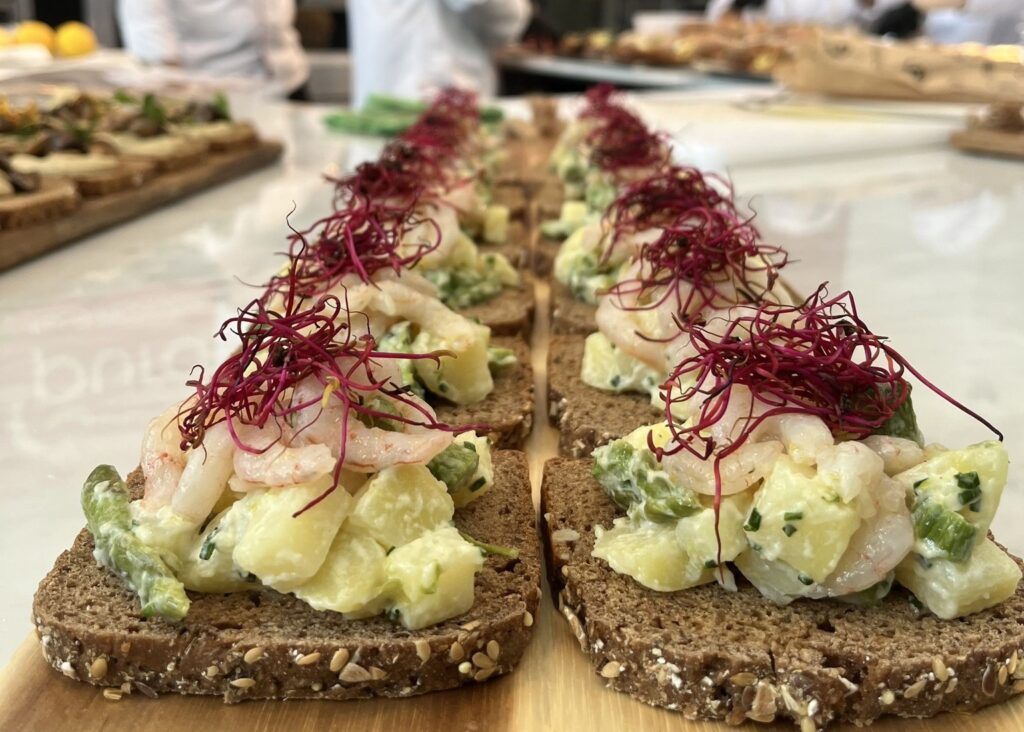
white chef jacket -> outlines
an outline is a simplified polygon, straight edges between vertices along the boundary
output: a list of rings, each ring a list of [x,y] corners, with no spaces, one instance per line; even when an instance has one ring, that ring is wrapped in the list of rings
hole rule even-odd
[[[384,93],[413,98],[425,98],[444,87],[453,85],[474,90],[484,96],[494,95],[496,88],[496,75],[490,55],[495,48],[515,40],[524,29],[530,14],[530,3],[526,0],[348,0],[349,37],[353,58],[353,105],[359,107],[371,93]]]
[[[924,20],[923,35],[941,43],[958,43],[971,41],[990,44],[1001,43],[1021,43],[1024,30],[1024,0],[968,0],[962,10],[942,10],[929,12]],[[865,21],[906,0],[876,0],[872,9],[866,9],[856,0],[766,0],[763,10],[758,12],[758,17],[764,17],[775,22],[806,22],[832,26],[842,26]],[[732,6],[732,0],[711,0],[706,13],[712,20],[720,17]]]
[[[118,0],[118,18],[122,37],[128,50],[143,60],[156,63],[175,63],[186,69],[225,79],[248,79],[263,82],[261,89],[271,94],[286,95],[303,84],[308,77],[309,66],[294,27],[295,0]]]

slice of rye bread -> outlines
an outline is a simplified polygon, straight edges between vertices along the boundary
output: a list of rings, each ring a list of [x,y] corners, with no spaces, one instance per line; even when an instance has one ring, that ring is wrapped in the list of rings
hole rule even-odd
[[[144,692],[222,695],[227,702],[264,698],[304,698],[347,699],[377,696],[403,697],[479,682],[513,670],[529,641],[540,595],[540,559],[526,455],[511,451],[494,452],[495,486],[473,503],[455,512],[455,525],[477,540],[518,549],[518,559],[490,555],[476,577],[474,604],[467,613],[431,627],[411,632],[381,617],[347,621],[340,613],[315,611],[297,598],[268,589],[220,595],[189,593],[193,604],[183,622],[141,618],[138,599],[115,574],[95,562],[91,535],[84,530],[41,583],[34,598],[33,616],[47,662],[66,676],[101,686],[117,686],[129,681]],[[141,493],[141,471],[129,476],[129,487]],[[494,664],[472,660],[482,651]],[[469,661],[470,671],[458,667]]]
[[[489,396],[477,404],[457,405],[435,398],[430,400],[435,409],[438,420],[451,425],[481,425],[489,427],[484,432],[495,446],[502,448],[521,448],[529,435],[533,421],[533,375],[528,344],[521,337],[492,337],[491,346],[510,348],[515,352],[517,359],[516,363],[498,370],[494,375],[494,387]]]
[[[80,194],[84,197],[99,197],[104,196],[138,187],[155,176],[157,171],[151,163],[134,160],[120,159],[117,167],[109,170],[83,174],[72,176]]]
[[[560,429],[559,446],[561,454],[574,457],[588,456],[595,447],[622,436],[643,425],[650,424],[663,417],[646,395],[606,392],[583,383],[580,377],[584,343],[584,337],[577,335],[557,335],[550,338],[547,368],[549,418]]]
[[[481,323],[490,327],[493,335],[514,335],[527,336],[531,330],[535,305],[533,281],[530,274],[523,272],[520,287],[507,288],[491,300],[458,310],[460,314],[470,318],[474,318]]]
[[[483,241],[481,236],[476,238],[478,248],[481,254],[496,253],[503,254],[516,269],[528,269],[532,260],[531,255],[530,233],[525,222],[517,220],[510,220],[505,241],[498,243],[490,243]]]
[[[989,610],[949,622],[915,611],[908,592],[898,587],[877,607],[859,607],[833,601],[803,600],[784,607],[771,604],[739,576],[737,593],[726,592],[716,584],[675,592],[659,592],[646,588],[592,556],[595,525],[609,528],[616,515],[622,515],[590,475],[591,460],[555,458],[545,465],[541,502],[542,528],[552,596],[593,666],[609,687],[630,694],[646,703],[680,711],[687,717],[720,719],[732,724],[788,718],[811,730],[836,720],[864,725],[884,714],[921,718],[947,711],[972,711],[1007,699],[1023,690],[1024,665],[1016,662],[1024,653],[1024,582],[1009,600]]]
[[[598,330],[596,322],[596,307],[573,297],[568,287],[559,281],[553,280],[551,284],[551,328],[553,333],[587,335]]]
[[[39,187],[36,191],[0,197],[0,230],[7,230],[21,228],[68,215],[78,208],[81,200],[74,183],[68,179],[47,177],[41,179]]]

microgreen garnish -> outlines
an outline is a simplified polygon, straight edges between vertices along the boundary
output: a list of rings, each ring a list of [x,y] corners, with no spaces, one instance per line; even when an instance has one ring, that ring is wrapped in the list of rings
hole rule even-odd
[[[238,433],[241,426],[278,429],[277,443],[284,435],[283,425],[289,424],[293,415],[310,408],[323,410],[325,401],[342,408],[338,439],[339,454],[331,487],[297,513],[310,509],[336,489],[345,460],[350,418],[374,425],[386,420],[389,424],[457,432],[468,431],[476,426],[450,426],[437,420],[432,409],[407,389],[380,375],[383,361],[403,359],[437,361],[442,353],[405,354],[380,351],[370,332],[357,333],[355,316],[337,296],[325,296],[306,306],[287,298],[283,312],[270,311],[261,301],[256,299],[224,323],[216,335],[223,340],[237,340],[237,349],[208,375],[200,365],[187,385],[195,390],[193,397],[184,403],[178,418],[182,449],[200,447],[207,429],[225,421],[237,448],[257,455],[270,448],[249,446]],[[314,379],[319,386],[314,397],[300,400],[295,397],[294,388],[306,379]]]

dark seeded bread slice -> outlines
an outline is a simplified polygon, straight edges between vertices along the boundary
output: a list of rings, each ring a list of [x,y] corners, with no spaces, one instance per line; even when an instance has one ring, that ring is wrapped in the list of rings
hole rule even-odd
[[[610,526],[618,511],[590,475],[590,460],[553,459],[546,464],[542,489],[542,529],[553,597],[595,669],[612,689],[626,692],[647,703],[680,711],[688,717],[722,719],[731,724],[790,718],[806,731],[837,720],[863,725],[885,714],[923,718],[947,711],[973,711],[1024,691],[1024,626],[1024,583],[1012,598],[995,608],[950,622],[928,615],[918,616],[904,590],[898,588],[878,607],[856,607],[838,602],[806,600],[784,607],[773,605],[742,580],[737,593],[728,593],[714,584],[668,594],[650,590],[591,556],[595,525]]]
[[[532,326],[535,302],[532,276],[524,271],[519,287],[505,289],[493,299],[458,311],[462,315],[473,318],[490,327],[493,335],[514,335],[527,336]]]
[[[559,217],[564,199],[564,187],[561,181],[553,175],[548,175],[538,187],[534,200],[537,204],[537,210],[541,221]]]
[[[68,215],[80,205],[80,198],[74,183],[68,179],[51,177],[42,178],[37,191],[0,197],[0,229],[5,230],[20,228]]]
[[[156,168],[149,162],[134,160],[121,159],[118,166],[112,169],[96,172],[79,174],[72,177],[81,195],[85,197],[99,197],[138,187],[156,175]]]
[[[517,356],[517,363],[506,367],[494,374],[494,387],[490,395],[480,403],[469,405],[456,405],[438,400],[431,400],[439,420],[452,425],[486,425],[491,428],[486,433],[494,444],[501,448],[521,448],[529,435],[533,421],[533,375],[528,344],[522,338],[505,336],[492,338],[492,346],[511,348]]]
[[[550,338],[548,361],[548,411],[550,419],[560,430],[559,446],[561,454],[575,457],[588,456],[595,447],[622,436],[639,427],[656,421],[661,413],[651,405],[649,397],[637,394],[617,394],[600,390],[583,383],[580,377],[585,337],[578,335],[555,335]]]
[[[550,275],[553,271],[555,259],[564,240],[548,237],[539,232],[536,245],[532,254],[532,270],[539,276],[545,276]],[[541,217],[541,223],[548,219]]]
[[[569,289],[563,283],[553,280],[551,284],[552,332],[560,334],[579,334],[586,335],[597,331],[596,316],[597,308],[573,297]]]
[[[137,599],[114,574],[94,562],[91,536],[83,530],[70,550],[63,553],[37,589],[32,613],[48,662],[67,676],[101,686],[117,686],[129,681],[144,692],[222,695],[227,702],[261,698],[311,698],[344,699],[384,696],[402,697],[474,683],[512,671],[528,643],[540,593],[540,562],[526,457],[519,452],[494,452],[495,487],[479,499],[456,513],[456,526],[481,541],[518,548],[518,560],[490,555],[476,578],[474,607],[466,614],[429,628],[410,632],[382,618],[346,621],[339,613],[315,611],[294,597],[267,590],[221,595],[190,594],[193,604],[184,622],[141,619]],[[493,668],[472,660],[480,652],[495,660]],[[142,477],[136,470],[129,483],[139,491]]]

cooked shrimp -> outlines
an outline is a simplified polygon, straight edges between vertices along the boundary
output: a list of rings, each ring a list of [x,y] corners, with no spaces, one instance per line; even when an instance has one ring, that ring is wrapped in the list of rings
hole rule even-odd
[[[869,495],[876,490],[879,482],[884,476],[882,459],[862,443],[854,441],[844,441],[819,452],[817,456],[818,477],[836,492],[845,503],[849,503],[861,495]],[[866,511],[871,512],[871,501],[861,501],[862,515]]]
[[[201,446],[188,452],[185,465],[170,503],[174,512],[196,523],[204,521],[210,514],[223,492],[233,471],[232,461],[236,448],[226,424],[222,422],[211,427],[205,432]]]
[[[434,266],[446,260],[456,246],[462,234],[456,211],[449,205],[425,204],[419,212],[421,222],[403,235],[401,244],[406,253],[410,254],[421,248],[435,247],[424,254],[421,261],[425,266]]]
[[[333,471],[337,461],[326,444],[292,444],[292,431],[272,424],[261,429],[250,427],[241,427],[237,431],[240,440],[248,447],[262,452],[252,452],[242,449],[235,450],[233,464],[235,473],[241,480],[267,486],[285,486],[311,482]]]
[[[441,302],[405,285],[399,281],[386,280],[378,283],[372,309],[381,315],[398,320],[408,320],[422,326],[431,332],[442,336],[454,351],[462,351],[478,341],[482,329],[486,328],[453,311]]]
[[[776,460],[783,452],[782,443],[775,441],[746,443],[721,461],[720,468],[722,495],[730,495],[741,492],[765,478],[770,472]],[[662,467],[675,482],[704,495],[714,495],[716,490],[713,459],[704,460],[686,451],[663,457]]]
[[[884,476],[867,495],[866,499],[872,506],[873,515],[866,519],[852,536],[847,548],[833,572],[822,584],[831,596],[842,596],[862,591],[884,580],[907,555],[914,543],[914,533],[909,511],[906,505],[904,489],[898,482]]]
[[[174,405],[150,422],[145,433],[141,451],[140,464],[145,478],[143,502],[147,509],[156,510],[170,503],[182,475],[186,462],[185,456],[180,446],[181,438],[176,419],[181,407]]]
[[[651,338],[659,338],[658,332],[649,332],[642,328],[636,316],[644,311],[632,311],[622,309],[617,302],[618,296],[607,296],[601,298],[596,315],[596,320],[599,330],[613,343],[622,350],[642,362],[655,369],[665,369],[665,361],[666,343]]]
[[[872,435],[862,440],[864,444],[879,455],[883,459],[885,473],[891,476],[909,469],[926,460],[924,451],[915,441],[903,438],[879,435]]]
[[[834,439],[829,428],[820,417],[806,414],[784,414],[767,418],[758,428],[756,432],[758,439],[765,437],[772,437],[782,442],[787,453],[796,463],[804,465],[815,465],[818,454],[834,446]]]

